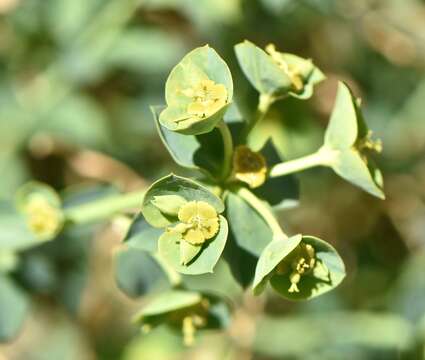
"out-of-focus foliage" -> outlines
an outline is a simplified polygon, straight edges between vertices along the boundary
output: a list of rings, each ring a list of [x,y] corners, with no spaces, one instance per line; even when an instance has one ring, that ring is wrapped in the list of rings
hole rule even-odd
[[[425,347],[425,288],[424,282],[425,210],[425,3],[420,0],[105,0],[0,0],[0,338],[11,339],[0,347],[0,359],[154,359],[243,358],[268,359],[382,359],[421,358]],[[140,260],[119,249],[129,221],[119,216],[107,224],[90,224],[64,231],[56,240],[27,249],[28,236],[7,231],[15,217],[11,207],[15,191],[29,178],[46,182],[56,189],[65,189],[64,197],[70,204],[138,188],[176,168],[158,137],[148,104],[164,104],[163,86],[170,70],[191,49],[208,43],[226,59],[239,90],[234,96],[243,114],[255,108],[257,94],[238,68],[233,45],[247,39],[264,48],[271,41],[280,49],[312,59],[328,78],[311,99],[303,103],[291,98],[275,104],[252,141],[260,143],[271,134],[280,153],[290,159],[315,151],[321,144],[336,92],[336,77],[345,80],[362,100],[369,127],[383,139],[383,153],[377,160],[385,178],[387,200],[381,202],[343,182],[326,169],[310,170],[300,175],[302,196],[298,207],[280,213],[282,222],[291,233],[313,233],[337,246],[347,266],[347,280],[336,290],[306,304],[293,304],[276,297],[260,298],[244,297],[227,334],[202,335],[192,349],[185,349],[174,332],[161,327],[144,336],[128,320],[146,299],[131,299],[119,292],[114,281],[112,252],[118,252],[118,265],[137,270],[138,261],[151,261],[140,248]],[[255,244],[240,244],[246,248],[246,269],[234,269],[231,262],[217,264],[221,287],[232,298],[239,286],[229,280],[229,271],[249,279],[250,250]],[[137,277],[118,284],[132,297],[141,295],[150,284]],[[196,280],[189,276],[183,280],[200,292],[215,289],[216,285],[207,274]],[[21,329],[10,328],[24,317],[28,316]],[[12,249],[3,247],[11,238],[19,244]],[[137,239],[129,239],[128,246],[137,246]],[[189,157],[190,165],[198,165]]]

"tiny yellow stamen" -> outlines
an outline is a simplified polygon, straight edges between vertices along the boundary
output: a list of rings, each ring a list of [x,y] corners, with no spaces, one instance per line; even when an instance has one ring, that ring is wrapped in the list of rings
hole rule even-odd
[[[213,238],[217,233],[219,229],[219,219],[216,210],[209,204],[203,201],[191,201],[180,208],[178,215],[179,220],[186,226],[187,230],[182,234],[184,240],[194,245],[201,244],[207,240]]]
[[[303,89],[304,85],[303,79],[301,75],[301,69],[297,66],[290,64],[283,58],[283,54],[277,51],[274,44],[268,44],[265,49],[267,53],[271,56],[272,60],[286,73],[291,80],[292,84],[296,91],[299,91]]]
[[[226,105],[228,96],[226,87],[222,84],[218,84],[209,79],[203,79],[191,88],[182,90],[183,95],[191,98],[192,102],[189,103],[187,109],[187,113],[195,118],[202,119],[209,117],[215,113]]]
[[[276,273],[280,275],[286,274],[290,271],[289,279],[291,284],[288,290],[289,293],[300,292],[298,285],[303,277],[301,276],[311,273],[314,269],[317,263],[316,258],[316,254],[314,248],[309,244],[301,243],[294,251],[291,255],[289,262],[285,260],[278,264],[276,268]]]
[[[359,140],[355,146],[356,146],[359,151],[368,150],[369,150],[373,151],[377,153],[381,153],[383,148],[382,142],[380,139],[374,140],[372,138],[373,133],[370,129],[367,134],[364,138]]]
[[[192,316],[185,316],[183,320],[182,325],[183,341],[186,347],[187,346],[192,346],[194,343],[195,338],[196,328],[194,324]]]

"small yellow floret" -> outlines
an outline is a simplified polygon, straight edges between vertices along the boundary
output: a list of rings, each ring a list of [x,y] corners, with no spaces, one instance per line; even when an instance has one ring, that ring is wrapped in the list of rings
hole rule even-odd
[[[178,215],[179,220],[185,225],[186,230],[183,234],[183,239],[191,244],[195,245],[204,243],[206,240],[210,239],[216,235],[219,229],[219,219],[216,210],[212,206],[205,202],[201,201],[191,201],[180,208]]]
[[[266,180],[267,169],[267,165],[264,157],[260,153],[254,152],[246,146],[238,146],[235,150],[233,162],[235,178],[247,184],[252,188],[260,187]]]
[[[204,79],[191,88],[186,89],[181,92],[193,101],[187,106],[187,113],[199,119],[207,118],[215,113],[226,105],[228,96],[226,87],[222,84],[218,84],[209,79]]]
[[[27,216],[27,222],[30,229],[37,237],[44,238],[48,238],[54,236],[59,229],[62,223],[62,216],[60,211],[49,203],[43,196],[36,194],[30,197],[25,207],[24,211]]]

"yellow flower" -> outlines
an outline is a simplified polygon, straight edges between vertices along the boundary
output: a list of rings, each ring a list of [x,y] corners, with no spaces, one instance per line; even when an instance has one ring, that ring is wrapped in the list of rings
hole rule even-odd
[[[205,202],[201,201],[191,201],[181,207],[178,213],[178,217],[182,224],[178,224],[174,229],[176,231],[183,230],[182,235],[184,240],[193,245],[198,245],[202,244],[207,240],[213,238],[217,233],[219,229],[219,219],[216,210],[212,206]]]
[[[274,44],[270,44],[265,47],[266,52],[270,55],[272,59],[288,76],[291,80],[292,84],[296,91],[301,91],[304,86],[303,76],[302,75],[304,71],[299,65],[297,66],[293,64],[286,61],[283,54],[277,51]],[[304,67],[308,68],[312,67],[311,60],[305,60]]]
[[[46,198],[38,194],[35,194],[30,196],[26,205],[24,211],[27,216],[27,223],[31,231],[39,238],[49,238],[55,235],[61,226],[62,224],[62,212],[50,204]]]
[[[266,162],[264,158],[260,153],[254,152],[246,146],[241,145],[236,148],[233,159],[234,173],[235,178],[239,180],[248,184],[251,188],[255,188],[260,186],[266,181],[267,167]]]
[[[199,119],[203,119],[212,115],[226,105],[228,96],[226,88],[223,84],[217,84],[213,81],[209,79],[203,79],[192,87],[184,90],[181,92],[186,96],[191,98],[192,102],[189,103],[187,109],[187,113]]]

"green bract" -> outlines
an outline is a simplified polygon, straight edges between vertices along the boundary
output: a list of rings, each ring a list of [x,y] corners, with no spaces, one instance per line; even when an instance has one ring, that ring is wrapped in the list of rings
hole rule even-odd
[[[148,332],[153,328],[162,324],[166,324],[183,335],[183,338],[186,345],[193,345],[196,330],[219,329],[227,326],[229,321],[229,306],[226,301],[213,294],[178,290],[172,290],[159,295],[154,299],[134,317],[134,321],[139,324],[144,332]]]
[[[223,142],[220,133],[218,129],[214,129],[210,132],[199,135],[184,135],[170,130],[161,124],[158,118],[160,113],[165,107],[150,107],[161,139],[175,162],[181,166],[186,168],[199,170],[209,175],[217,176],[220,172],[224,156],[223,151]]]
[[[181,61],[171,72],[167,80],[165,94],[167,106],[161,113],[159,119],[160,123],[170,130],[186,134],[194,135],[206,133],[212,131],[219,121],[221,121],[228,106],[232,102],[233,90],[233,84],[231,74],[226,64],[213,49],[207,45],[195,49],[185,56]]]
[[[224,212],[224,204],[220,199],[206,188],[194,181],[173,175],[169,175],[153,184],[147,192],[143,202],[142,213],[149,224],[155,227],[164,229],[158,240],[158,250],[163,259],[178,272],[186,274],[199,274],[212,272],[223,251],[227,238],[228,228],[226,219],[218,214]]]
[[[205,187],[194,181],[189,179],[171,174],[155,182],[148,190],[144,198],[142,208],[142,213],[149,224],[155,227],[162,228],[169,226],[177,221],[177,212],[173,217],[163,212],[154,205],[155,198],[159,196],[170,195],[176,195],[188,202],[191,201],[203,201],[211,205],[220,215],[224,210],[224,205],[221,199],[214,194]]]
[[[287,96],[293,96],[302,99],[306,99],[312,96],[313,90],[313,86],[323,80],[325,77],[321,71],[313,64],[311,60],[302,58],[292,54],[278,52],[272,44],[268,45],[265,51],[246,40],[236,45],[235,50],[239,63],[245,75],[260,94],[267,95],[276,98]]]
[[[297,235],[285,240],[272,242],[266,247],[261,255],[257,265],[253,287],[256,294],[261,293],[269,280],[274,290],[284,297],[291,300],[304,300],[313,298],[331,290],[337,286],[345,278],[345,267],[341,259],[335,249],[327,243],[315,237]]]
[[[52,240],[61,230],[64,222],[64,218],[61,206],[61,200],[55,191],[50,187],[44,184],[36,182],[31,182],[24,185],[18,190],[15,200],[15,206],[6,203],[0,204],[0,220],[2,231],[0,238],[0,250],[12,250],[16,251],[25,249],[45,241]]]
[[[380,142],[371,140],[371,131],[369,131],[364,121],[359,105],[360,101],[354,97],[346,84],[339,82],[338,91],[334,107],[327,130],[326,129],[323,151],[329,153],[329,161],[328,165],[332,167],[337,174],[371,194],[380,198],[384,199],[382,175],[369,157],[370,152],[380,152],[382,146]]]
[[[18,210],[25,216],[28,228],[35,236],[41,240],[49,240],[55,237],[61,229],[64,221],[61,206],[61,200],[54,190],[48,186],[37,182],[31,182],[20,188],[16,197],[16,202]]]

